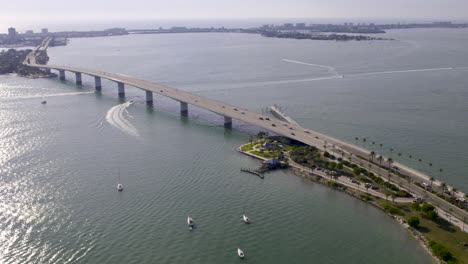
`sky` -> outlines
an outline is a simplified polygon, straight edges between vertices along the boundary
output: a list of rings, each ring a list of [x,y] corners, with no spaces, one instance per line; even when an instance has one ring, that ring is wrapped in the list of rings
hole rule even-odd
[[[2,0],[0,7],[0,25],[22,23],[26,21],[95,20],[174,19],[221,19],[268,18],[310,18],[314,19],[333,18],[369,18],[432,20],[468,20],[468,0],[288,0],[151,0]]]

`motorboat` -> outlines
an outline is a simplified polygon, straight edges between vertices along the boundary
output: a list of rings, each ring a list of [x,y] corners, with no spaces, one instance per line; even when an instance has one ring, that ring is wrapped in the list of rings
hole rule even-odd
[[[243,219],[244,223],[249,224],[250,224],[250,221],[248,217],[244,214],[243,215]]]
[[[47,104],[47,101],[45,100],[40,103],[42,104]]]
[[[238,248],[237,251],[238,256],[242,259],[246,256],[245,255],[243,251],[241,250],[243,249]]]

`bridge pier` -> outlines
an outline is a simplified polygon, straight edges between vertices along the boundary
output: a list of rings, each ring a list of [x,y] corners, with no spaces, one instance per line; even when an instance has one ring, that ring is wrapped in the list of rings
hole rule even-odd
[[[153,105],[153,93],[150,91],[145,91],[146,95],[146,104],[149,106]]]
[[[232,128],[232,118],[230,117],[224,116],[224,127],[226,128],[230,128],[228,129]]]
[[[82,85],[82,76],[80,72],[75,72],[76,82],[77,85]]]
[[[188,104],[184,102],[180,102],[180,111],[182,116],[188,116]]]
[[[102,89],[101,82],[101,77],[96,76],[94,77],[95,81],[95,90],[99,92],[101,92],[101,87]]]
[[[118,83],[118,94],[119,98],[124,98],[125,96],[125,92],[124,83],[120,82],[116,82]]]
[[[59,79],[64,81],[65,79],[65,70],[59,70]]]
[[[45,69],[46,73],[50,75],[51,73],[51,69],[49,68],[47,68]]]

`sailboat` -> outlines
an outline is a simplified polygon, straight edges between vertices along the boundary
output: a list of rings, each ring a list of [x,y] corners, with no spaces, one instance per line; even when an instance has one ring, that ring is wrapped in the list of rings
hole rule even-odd
[[[249,224],[250,224],[250,220],[249,220],[248,216],[245,215],[245,212],[243,215],[243,219],[244,223]]]
[[[119,169],[118,175],[118,179],[117,190],[120,192],[124,191],[123,190],[123,184],[120,183],[120,171]]]
[[[193,219],[189,216],[187,218],[187,225],[189,226],[189,230],[192,230],[194,225],[194,223]]]
[[[243,249],[238,248],[237,251],[238,256],[242,259],[246,256],[245,255],[243,251],[241,250]]]

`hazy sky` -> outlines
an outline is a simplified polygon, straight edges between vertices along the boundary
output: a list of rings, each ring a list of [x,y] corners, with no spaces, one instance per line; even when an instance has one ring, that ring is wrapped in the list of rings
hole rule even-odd
[[[468,0],[288,0],[154,0],[2,0],[0,6],[0,20],[12,23],[27,20],[53,20],[72,19],[95,20],[118,19],[168,19],[215,18],[290,18],[294,17],[309,18],[399,18],[430,19],[468,19]]]

